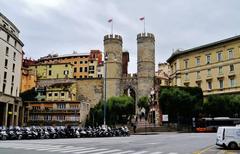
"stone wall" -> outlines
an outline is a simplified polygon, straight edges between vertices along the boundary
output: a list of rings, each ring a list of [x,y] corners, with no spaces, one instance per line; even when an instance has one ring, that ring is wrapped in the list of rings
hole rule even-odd
[[[102,99],[103,89],[103,79],[86,79],[82,80],[76,80],[77,86],[77,100],[79,100],[90,104],[91,107],[93,107],[97,104],[98,104],[101,99]]]

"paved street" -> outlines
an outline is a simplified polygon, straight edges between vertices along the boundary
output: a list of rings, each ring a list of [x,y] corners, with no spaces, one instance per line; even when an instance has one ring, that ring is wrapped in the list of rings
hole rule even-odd
[[[227,153],[227,151],[214,146],[215,142],[215,133],[207,133],[203,134],[199,133],[162,133],[155,135],[133,135],[129,137],[100,138],[91,138],[69,139],[30,140],[10,141],[0,141],[0,154],[10,154],[14,153],[23,154],[40,154],[44,153],[49,154],[87,154],[151,154],[189,154],[193,153],[200,154],[212,154],[216,153],[220,154]],[[231,151],[231,154],[238,153]]]

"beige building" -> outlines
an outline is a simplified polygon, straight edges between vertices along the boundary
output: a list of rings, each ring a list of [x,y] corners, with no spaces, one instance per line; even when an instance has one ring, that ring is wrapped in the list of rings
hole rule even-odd
[[[159,86],[169,86],[170,69],[170,67],[168,63],[159,63],[158,65],[158,69],[156,73],[155,71],[155,76],[158,82]]]
[[[6,126],[15,125],[20,125],[21,121],[19,122],[20,116],[22,116],[22,112],[20,112],[22,109],[22,102],[20,98],[19,98],[21,74],[22,58],[24,54],[22,48],[24,44],[22,42],[19,38],[19,34],[20,32],[16,26],[6,17],[0,13],[0,69],[0,125]]]
[[[170,81],[170,86],[190,86],[192,87],[197,86],[202,88],[204,96],[212,94],[233,93],[240,93],[240,36],[236,36],[229,38],[211,43],[183,51],[176,51],[167,61],[170,65],[171,70]]]

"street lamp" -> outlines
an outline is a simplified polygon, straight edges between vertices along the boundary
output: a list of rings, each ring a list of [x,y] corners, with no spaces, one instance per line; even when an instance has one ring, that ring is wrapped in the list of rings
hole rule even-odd
[[[107,82],[106,84],[107,80],[106,81],[107,77],[107,65],[106,61],[108,60],[108,55],[109,54],[105,53],[104,58],[104,123],[103,121],[104,125],[105,128],[106,124],[106,102],[107,104],[106,100],[107,102],[106,93],[106,88]]]

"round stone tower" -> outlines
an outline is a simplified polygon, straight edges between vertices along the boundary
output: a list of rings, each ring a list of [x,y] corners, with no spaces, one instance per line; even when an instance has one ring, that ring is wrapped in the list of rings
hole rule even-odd
[[[137,35],[137,67],[138,87],[138,93],[137,91],[138,98],[142,97],[143,96],[147,96],[150,94],[151,88],[154,88],[154,84],[155,68],[155,39],[153,34],[149,33],[141,33]]]
[[[106,97],[107,99],[113,96],[119,96],[121,91],[121,87],[122,69],[122,37],[119,35],[114,35],[110,34],[112,35],[105,35],[104,38],[104,52],[105,56],[107,54],[108,59],[105,61],[106,65],[105,67],[106,71]]]

